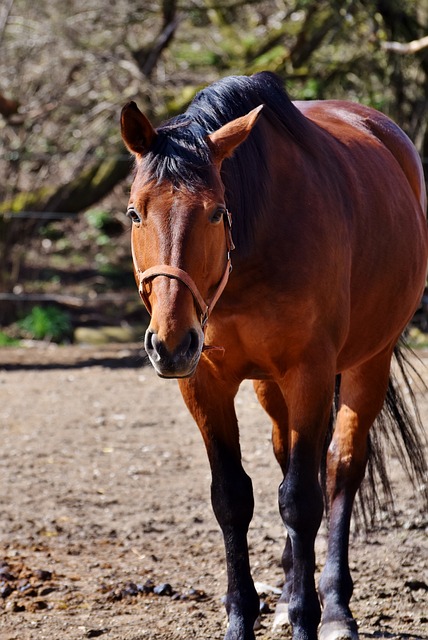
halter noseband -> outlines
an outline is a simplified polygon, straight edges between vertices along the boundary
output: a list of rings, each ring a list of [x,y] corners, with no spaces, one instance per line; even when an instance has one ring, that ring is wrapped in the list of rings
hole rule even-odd
[[[203,329],[204,329],[211,313],[226,286],[232,267],[230,252],[235,248],[233,243],[231,231],[232,223],[232,217],[227,208],[224,215],[224,224],[226,236],[227,259],[226,268],[214,294],[209,301],[205,301],[193,280],[188,273],[178,267],[167,265],[156,265],[145,270],[146,271],[137,270],[137,274],[139,282],[139,294],[149,314],[152,315],[152,310],[146,285],[159,275],[178,280],[184,284],[191,292],[200,315],[200,322]]]

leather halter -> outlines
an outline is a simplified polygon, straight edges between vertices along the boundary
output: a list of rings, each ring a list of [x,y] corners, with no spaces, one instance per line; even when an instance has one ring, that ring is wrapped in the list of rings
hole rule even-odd
[[[233,243],[231,231],[232,223],[232,216],[226,208],[224,216],[224,224],[226,237],[227,259],[226,268],[214,294],[207,302],[200,293],[194,281],[187,272],[177,267],[168,265],[156,265],[145,270],[146,271],[137,270],[137,274],[139,282],[139,294],[149,314],[152,315],[152,310],[146,285],[156,277],[163,276],[177,280],[183,283],[191,292],[196,306],[200,314],[200,319],[201,327],[204,329],[211,313],[226,286],[232,268],[230,252],[235,248]]]

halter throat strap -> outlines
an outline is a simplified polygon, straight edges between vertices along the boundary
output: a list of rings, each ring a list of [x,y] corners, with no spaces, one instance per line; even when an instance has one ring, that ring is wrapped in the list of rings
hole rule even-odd
[[[156,265],[145,270],[146,271],[137,270],[137,275],[139,283],[139,294],[149,314],[152,315],[152,309],[149,298],[148,286],[156,277],[163,276],[180,281],[189,289],[192,294],[195,303],[200,315],[200,322],[203,329],[204,329],[211,313],[219,299],[227,284],[232,267],[230,252],[235,248],[233,242],[231,232],[232,220],[230,212],[226,210],[224,217],[224,222],[226,237],[227,259],[226,266],[223,275],[218,284],[214,295],[207,301],[203,298],[191,276],[185,271],[178,267],[167,265]]]

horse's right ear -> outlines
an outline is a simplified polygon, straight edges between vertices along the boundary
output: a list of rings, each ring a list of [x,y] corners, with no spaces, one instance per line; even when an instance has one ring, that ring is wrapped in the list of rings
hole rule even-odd
[[[146,152],[153,142],[157,134],[147,117],[141,112],[135,102],[131,101],[124,106],[121,113],[121,132],[122,138],[126,146],[133,154],[142,156]]]
[[[240,117],[231,121],[224,125],[219,129],[207,136],[207,142],[211,149],[213,156],[215,162],[220,165],[224,158],[232,156],[234,151],[248,136],[255,125],[260,115],[264,105],[262,104],[252,110],[244,116]]]

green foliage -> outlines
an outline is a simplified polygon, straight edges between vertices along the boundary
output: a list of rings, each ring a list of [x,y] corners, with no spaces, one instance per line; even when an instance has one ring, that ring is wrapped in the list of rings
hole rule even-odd
[[[428,337],[426,332],[420,329],[413,325],[410,329],[406,337],[409,347],[414,350],[421,349],[428,349]]]
[[[85,217],[89,225],[99,230],[103,230],[106,225],[110,222],[111,217],[110,213],[102,209],[90,209],[85,213]]]
[[[84,214],[91,231],[95,232],[94,240],[98,246],[103,247],[110,243],[110,238],[122,232],[123,230],[123,225],[115,218],[113,214],[102,209],[91,209]],[[91,237],[93,234],[89,233],[87,237]]]
[[[62,342],[70,338],[72,331],[71,321],[69,315],[58,307],[50,306],[43,307],[39,306],[35,306],[28,315],[18,322],[18,328],[22,331],[29,337],[36,340],[51,340],[55,342]]]
[[[48,239],[52,241],[56,241],[64,237],[64,230],[62,226],[56,222],[52,222],[54,223],[49,223],[45,225],[40,228],[40,235],[44,238]]]
[[[1,347],[10,346],[15,346],[19,345],[19,340],[16,339],[11,337],[4,332],[5,331],[0,331],[0,349]]]

